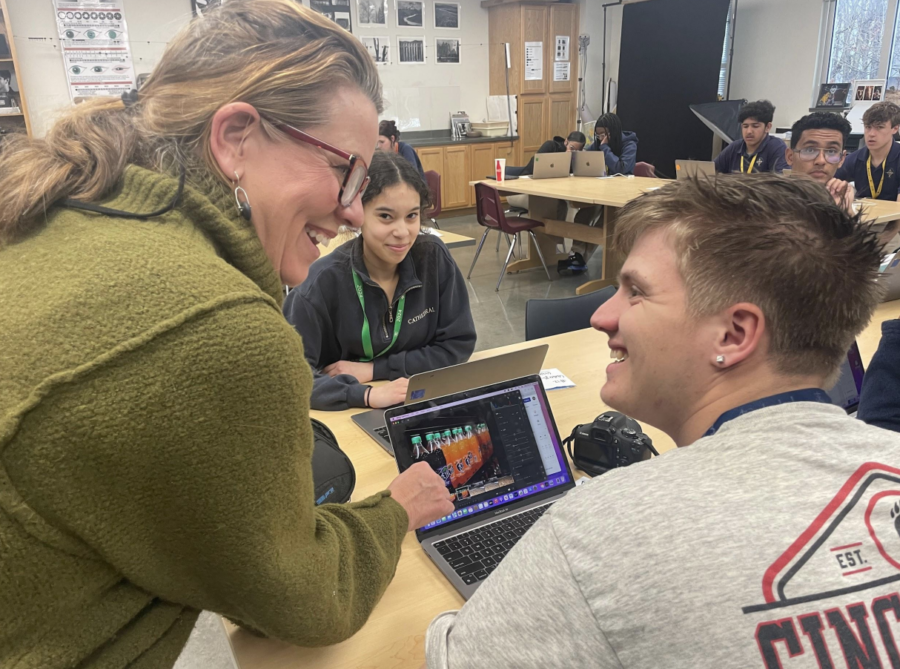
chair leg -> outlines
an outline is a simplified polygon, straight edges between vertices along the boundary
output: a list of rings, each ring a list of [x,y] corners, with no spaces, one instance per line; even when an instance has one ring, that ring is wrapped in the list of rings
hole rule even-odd
[[[511,258],[513,254],[513,251],[515,244],[511,243],[504,265],[501,271],[495,291],[497,293],[504,277]],[[518,233],[514,236],[518,237]]]
[[[533,242],[541,261],[547,275],[549,281],[553,281],[550,275],[539,245],[535,236],[534,232],[529,230],[529,234],[530,234]]]
[[[474,269],[475,264],[484,244],[485,240],[487,236],[490,231],[490,228],[486,228],[479,244],[467,277],[470,280],[471,274]]]
[[[439,224],[438,224],[436,219],[432,218],[430,220],[433,228],[436,229],[440,230]]]

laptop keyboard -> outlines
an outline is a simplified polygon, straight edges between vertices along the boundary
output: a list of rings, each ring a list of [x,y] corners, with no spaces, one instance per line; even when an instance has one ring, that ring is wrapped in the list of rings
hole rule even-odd
[[[506,554],[551,505],[551,503],[505,518],[434,544],[438,552],[467,585],[472,585],[486,578],[496,567]]]
[[[384,440],[390,444],[389,434],[387,428],[382,426],[383,427],[378,427],[374,428],[374,432]]]

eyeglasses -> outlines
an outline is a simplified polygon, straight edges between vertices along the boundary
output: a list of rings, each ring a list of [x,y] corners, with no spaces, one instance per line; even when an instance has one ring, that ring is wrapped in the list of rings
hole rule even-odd
[[[819,156],[820,152],[824,152],[825,159],[828,163],[835,164],[841,161],[843,151],[835,148],[822,149],[815,147],[805,147],[796,151],[796,153],[803,161],[813,161]]]
[[[349,161],[349,165],[342,183],[338,198],[341,205],[346,208],[350,206],[357,197],[363,194],[369,183],[368,168],[364,160],[354,155],[333,146],[287,124],[281,123],[272,119],[266,118],[274,127],[283,132],[295,140],[315,146]]]

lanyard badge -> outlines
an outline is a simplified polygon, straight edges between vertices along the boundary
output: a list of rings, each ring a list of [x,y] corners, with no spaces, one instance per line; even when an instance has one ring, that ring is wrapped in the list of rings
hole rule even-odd
[[[877,191],[874,185],[871,168],[871,153],[866,162],[868,180],[870,188],[870,194],[873,199],[877,199],[880,195],[883,189],[886,170],[885,168],[886,158],[882,165],[882,175]]]
[[[361,333],[361,340],[365,356],[358,361],[363,362],[370,362],[376,357],[383,355],[389,351],[398,339],[403,320],[403,315],[405,304],[405,294],[398,300],[397,311],[394,321],[393,337],[389,345],[378,354],[374,356],[370,328],[365,309],[365,301],[363,291],[363,283],[358,274],[355,270],[351,269],[352,275],[357,296],[362,309],[363,319],[363,323]]]

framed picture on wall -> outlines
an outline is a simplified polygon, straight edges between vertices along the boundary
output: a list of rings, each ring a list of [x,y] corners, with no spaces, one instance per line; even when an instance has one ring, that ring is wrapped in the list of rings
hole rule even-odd
[[[400,64],[421,64],[425,63],[425,37],[398,37],[398,55]]]
[[[390,37],[364,36],[361,39],[365,47],[370,54],[377,65],[386,65],[390,64]]]
[[[885,83],[885,79],[872,79],[868,80],[857,80],[853,82],[853,93],[852,102],[864,102],[881,101],[883,95]]]
[[[423,27],[424,2],[417,0],[397,0],[397,23],[398,27]]]
[[[357,7],[358,21],[360,26],[387,26],[388,5],[387,0],[357,0]]]
[[[434,27],[437,29],[460,29],[460,4],[456,3],[442,2],[434,2]]]
[[[815,108],[845,108],[849,103],[849,97],[851,85],[848,81],[848,83],[830,83],[821,85]]]
[[[438,64],[460,64],[460,39],[456,38],[436,38],[435,51],[435,59]]]
[[[349,0],[309,0],[309,6],[314,10],[325,16],[344,28],[349,32],[352,32],[350,9]]]
[[[211,0],[191,0],[192,11],[194,16],[198,16],[203,14],[209,7],[212,3]]]

